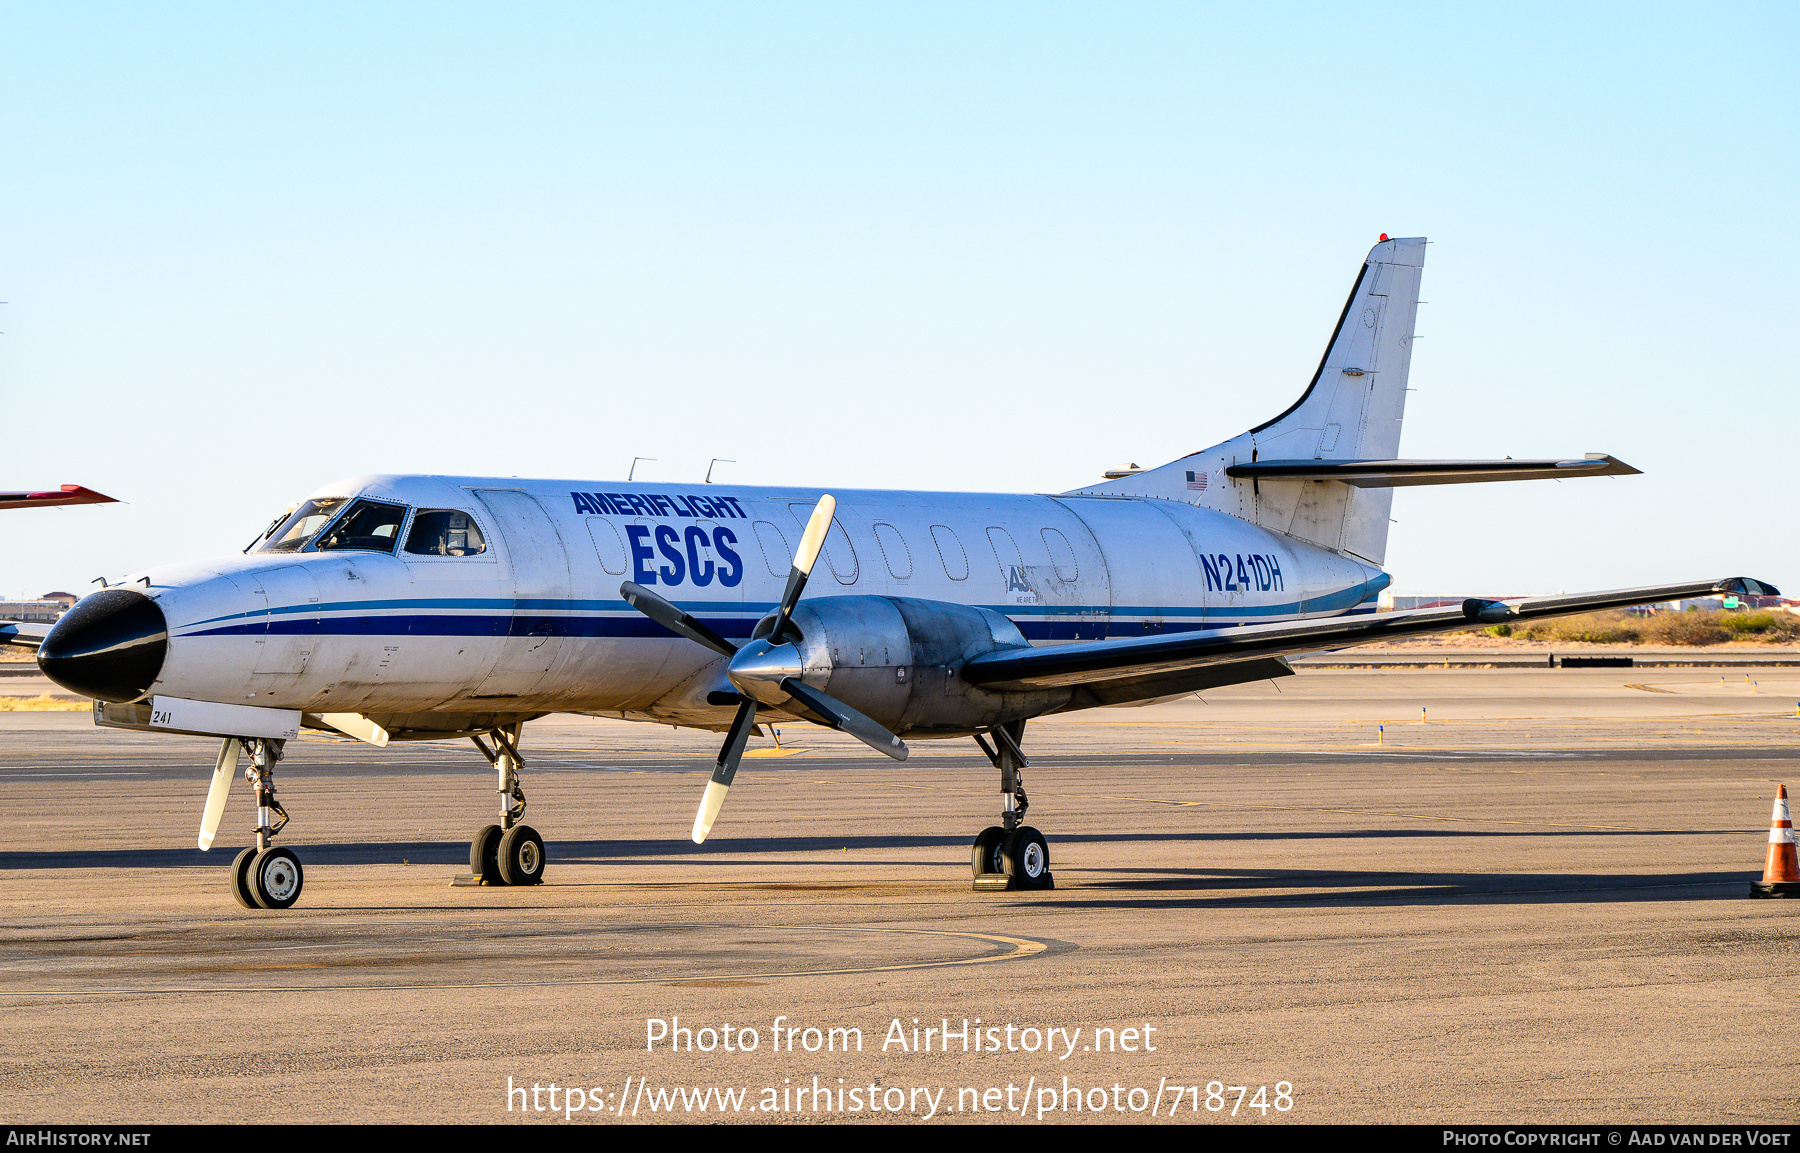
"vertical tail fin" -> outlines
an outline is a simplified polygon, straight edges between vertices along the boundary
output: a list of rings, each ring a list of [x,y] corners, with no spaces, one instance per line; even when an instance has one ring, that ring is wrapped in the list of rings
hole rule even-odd
[[[1260,459],[1393,459],[1398,451],[1426,239],[1384,239],[1368,252],[1316,372],[1301,397],[1283,413],[1232,439],[1169,464],[1081,490],[1085,492],[1160,496],[1214,508],[1309,542],[1380,565],[1384,558],[1392,493],[1387,488],[1357,489],[1337,481],[1236,481],[1223,475],[1225,466]]]
[[[1302,396],[1286,411],[1248,432],[1260,457],[1284,459],[1393,459],[1398,449],[1425,242],[1423,238],[1383,241],[1372,249],[1358,276],[1317,371]]]

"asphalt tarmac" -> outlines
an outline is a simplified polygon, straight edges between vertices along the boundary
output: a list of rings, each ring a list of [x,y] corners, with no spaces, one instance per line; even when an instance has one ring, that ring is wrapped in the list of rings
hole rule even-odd
[[[1800,962],[1800,902],[1745,899],[1761,868],[1776,781],[1800,785],[1800,669],[1318,671],[1147,708],[1092,711],[1028,726],[1030,821],[1050,838],[1054,892],[971,892],[968,842],[998,814],[997,775],[970,742],[919,742],[901,766],[809,725],[783,725],[781,748],[758,738],[707,845],[686,838],[719,738],[625,723],[557,717],[526,727],[528,817],[550,847],[546,884],[530,889],[451,887],[467,866],[467,839],[496,807],[491,770],[467,743],[372,746],[313,737],[293,743],[277,778],[307,882],[294,910],[248,913],[231,901],[225,872],[254,818],[241,784],[212,853],[193,848],[214,749],[210,742],[94,729],[85,713],[0,713],[0,1108],[7,1122],[369,1121],[594,1124],[653,1121],[986,1120],[1018,1123],[1543,1122],[1792,1122],[1800,1068],[1790,977]]]

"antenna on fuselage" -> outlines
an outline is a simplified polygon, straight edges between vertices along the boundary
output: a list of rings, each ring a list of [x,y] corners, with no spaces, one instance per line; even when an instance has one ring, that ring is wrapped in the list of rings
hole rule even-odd
[[[726,458],[712,458],[710,463],[703,483],[711,484],[711,473],[715,464],[719,463],[737,463],[736,461]]]
[[[634,478],[636,464],[641,461],[650,461],[654,462],[658,458],[652,458],[634,457],[628,476],[628,482],[632,481]]]

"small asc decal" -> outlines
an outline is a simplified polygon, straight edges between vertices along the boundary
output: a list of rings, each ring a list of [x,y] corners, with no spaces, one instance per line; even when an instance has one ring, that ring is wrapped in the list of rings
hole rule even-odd
[[[1204,472],[1187,471],[1185,474],[1186,478],[1186,488],[1191,491],[1205,491],[1208,486],[1208,474]]]
[[[1007,592],[1011,603],[1022,604],[1036,603],[1036,594],[1026,579],[1023,566],[1007,566]]]

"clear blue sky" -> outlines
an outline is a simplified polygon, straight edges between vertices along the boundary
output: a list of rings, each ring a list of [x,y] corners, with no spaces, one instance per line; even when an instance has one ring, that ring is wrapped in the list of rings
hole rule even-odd
[[[1388,563],[1400,591],[1503,593],[1592,588],[1743,572],[1795,586],[1797,213],[1800,11],[1794,4],[1691,5],[843,5],[9,5],[0,15],[0,366],[10,418],[1,487],[88,483],[129,505],[5,513],[0,592],[34,594],[147,565],[236,550],[288,502],[336,477],[387,470],[615,478],[642,455],[641,479],[697,480],[715,455],[723,479],[745,483],[1065,491],[1119,462],[1159,463],[1225,438],[1283,409],[1305,384],[1364,252],[1380,232],[1432,237],[1402,453],[1412,457],[1616,453],[1645,477],[1401,491]]]

